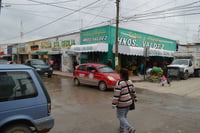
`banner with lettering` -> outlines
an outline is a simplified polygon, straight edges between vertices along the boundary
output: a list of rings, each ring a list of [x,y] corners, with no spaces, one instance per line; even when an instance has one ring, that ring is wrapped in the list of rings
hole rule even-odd
[[[148,47],[158,49],[168,50],[172,51],[176,51],[176,41],[174,40],[169,39],[161,37],[148,34],[136,31],[120,28],[119,27],[119,32],[118,41],[119,45],[124,45],[134,47]],[[87,30],[81,31],[81,45],[86,44],[98,43],[102,42],[110,44],[115,45],[116,37],[116,28],[113,26],[111,26],[107,25],[109,26],[104,26]]]
[[[54,42],[53,48],[60,48],[60,46],[59,41],[55,41],[57,42]]]
[[[148,34],[135,31],[121,28],[119,28],[119,34],[118,41],[119,45],[125,45],[133,47],[148,47],[158,49],[168,50],[172,51],[176,51],[176,41],[174,40],[169,39],[161,37]],[[112,36],[111,43],[115,44],[115,33],[116,31],[115,27],[111,27],[111,34]]]
[[[107,26],[102,26],[104,27],[92,28],[94,29],[85,30],[81,32],[81,45],[84,44],[100,43],[101,42],[108,43],[109,27]]]
[[[71,46],[76,44],[75,40],[63,40],[65,41],[61,41],[62,47],[63,48],[70,48]]]
[[[47,49],[51,48],[51,42],[43,41],[41,43],[41,49]]]

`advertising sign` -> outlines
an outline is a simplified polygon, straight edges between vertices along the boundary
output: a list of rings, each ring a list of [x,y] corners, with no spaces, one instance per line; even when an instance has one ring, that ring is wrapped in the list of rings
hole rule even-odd
[[[41,43],[41,49],[47,49],[51,48],[51,42],[43,41]]]
[[[161,37],[148,34],[135,31],[131,30],[130,30],[119,28],[119,34],[118,41],[119,45],[124,45],[134,47],[148,47],[156,49],[161,49],[175,51],[176,49],[176,41]],[[111,27],[112,34],[115,34],[115,27]],[[113,44],[115,44],[114,36],[111,41],[112,41]]]
[[[63,48],[70,48],[71,46],[76,44],[75,40],[63,40],[65,41],[61,41],[62,47]]]
[[[53,47],[56,48],[60,48],[59,41],[58,41],[54,42],[54,43]]]
[[[102,26],[104,27],[95,28],[87,30],[82,31],[81,34],[81,44],[88,44],[104,42],[108,42],[108,38],[109,30],[108,31],[109,27],[107,26]]]

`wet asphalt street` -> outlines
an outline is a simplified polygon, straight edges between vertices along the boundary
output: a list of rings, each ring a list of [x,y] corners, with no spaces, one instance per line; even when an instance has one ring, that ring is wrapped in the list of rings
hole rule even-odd
[[[118,133],[118,129],[119,123],[116,117],[114,108],[112,109],[111,105],[113,90],[108,91],[104,92],[98,90],[97,87],[85,86],[81,86],[77,87],[73,85],[73,81],[72,78],[61,77],[57,76],[53,76],[52,78],[43,77],[42,79],[44,82],[50,95],[52,102],[52,113],[55,119],[55,124],[54,128],[49,133],[95,133]],[[138,89],[136,90],[139,101],[136,105],[136,111],[129,111],[128,118],[129,122],[134,125],[136,129],[136,133],[200,133],[200,99],[190,98],[173,94],[169,94],[159,93],[142,89]]]

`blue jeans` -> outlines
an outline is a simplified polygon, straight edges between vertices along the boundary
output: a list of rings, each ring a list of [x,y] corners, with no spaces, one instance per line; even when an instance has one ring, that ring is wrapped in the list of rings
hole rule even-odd
[[[129,131],[134,127],[130,125],[127,120],[127,116],[129,109],[129,107],[125,107],[127,108],[117,108],[117,112],[116,110],[117,114],[117,118],[119,119],[120,123],[120,130],[123,131],[129,130],[127,131]]]

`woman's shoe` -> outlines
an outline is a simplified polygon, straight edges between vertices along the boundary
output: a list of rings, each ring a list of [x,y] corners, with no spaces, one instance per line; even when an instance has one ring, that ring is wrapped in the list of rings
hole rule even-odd
[[[134,128],[130,130],[129,133],[135,133],[136,129],[135,130]]]

